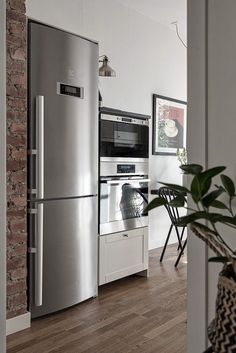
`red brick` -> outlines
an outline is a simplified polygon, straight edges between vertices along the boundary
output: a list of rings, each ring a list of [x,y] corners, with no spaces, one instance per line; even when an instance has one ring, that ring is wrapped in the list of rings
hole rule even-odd
[[[20,280],[22,281],[14,282],[9,282],[7,285],[7,294],[8,296],[13,295],[17,293],[18,293],[22,292],[26,290],[26,281],[24,280]]]
[[[24,267],[26,266],[26,257],[24,256],[16,256],[18,257],[13,257],[9,259],[8,258],[7,265],[7,271],[8,271]]]
[[[10,53],[11,53],[10,50],[8,54],[7,52],[6,69],[7,67],[7,79],[11,81],[11,75],[14,74],[18,73],[20,74],[24,74],[26,70],[26,62],[22,61],[17,61],[12,59]],[[13,38],[13,36],[10,37]],[[19,38],[18,41],[19,42]],[[19,45],[19,43],[17,44]]]
[[[27,306],[25,303],[23,306],[22,304],[18,310],[18,308],[16,309],[12,308],[8,308],[7,315],[7,319],[11,319],[12,318],[23,314],[27,312]]]
[[[22,132],[26,134],[27,132],[27,128],[26,123],[20,122],[19,123],[13,122],[10,127],[10,131],[13,133],[22,133]]]
[[[26,74],[14,74],[12,75],[11,76],[11,82],[12,84],[25,85],[26,87]]]
[[[8,208],[7,212],[7,216],[9,217],[10,220],[10,217],[24,217],[26,213],[26,212],[25,208],[11,207],[13,208]]]
[[[26,304],[26,296],[24,292],[22,293],[20,293],[15,295],[9,296],[7,302],[8,302],[8,306],[9,308],[13,307],[14,308],[20,305],[25,304]]]
[[[24,278],[26,278],[27,273],[26,268],[21,268],[11,271],[10,272],[10,276],[12,280],[18,280]]]
[[[18,48],[14,50],[12,50],[11,55],[12,59],[23,61],[26,59],[26,54],[24,48],[20,48],[22,47]]]
[[[21,13],[25,13],[25,1],[21,0],[10,0],[9,2],[10,8],[17,11]]]
[[[27,153],[25,149],[19,149],[13,148],[12,153],[11,152],[12,159],[21,160],[26,160],[27,158]]]
[[[7,139],[7,144],[17,147],[17,146],[22,147],[20,146],[26,147],[26,137],[24,136],[9,136],[8,134]],[[17,169],[14,170],[16,170],[23,169],[18,166],[20,165],[17,165]],[[10,169],[13,170],[15,169]]]
[[[9,221],[9,227],[11,231],[11,232],[15,233],[13,232],[17,232],[21,231],[24,232],[26,229],[26,224],[25,220],[20,218],[21,219],[14,218],[10,220]]]
[[[26,21],[26,19],[25,14],[15,11],[8,9],[7,8],[6,15],[7,21],[12,20],[19,21],[17,22],[25,23]]]
[[[7,62],[10,59],[12,59],[12,52],[14,52],[14,49],[12,48],[16,48],[15,49],[23,45],[24,39],[13,35],[8,33],[6,35],[6,41],[7,45],[9,45],[8,49],[6,53]]]
[[[9,21],[8,26],[8,30],[10,33],[16,35],[14,36],[18,36],[22,37],[22,33],[25,29],[25,28],[24,24],[14,21]]]
[[[16,111],[19,111],[26,110],[26,100],[24,99],[15,98],[7,97],[7,101],[8,107],[10,107],[12,109]]]
[[[27,178],[27,176],[26,172],[25,172],[21,170],[20,171],[12,172],[10,177],[12,182],[14,183],[19,182],[21,183],[26,182]]]
[[[13,121],[24,121],[24,123],[27,119],[27,115],[26,112],[22,112],[8,111],[7,114],[7,120],[9,124]]]
[[[27,138],[27,64],[26,60],[27,50],[26,42],[27,38],[25,8],[25,0],[6,0],[7,8],[6,14],[7,18],[6,35],[6,70],[7,92],[7,174],[7,202],[8,206],[7,213],[7,277],[8,281],[7,290],[7,317],[10,318],[25,313],[27,309],[26,282],[27,269],[26,266],[27,242],[26,223],[26,196]]]
[[[16,171],[23,170],[26,166],[26,162],[24,161],[12,160],[8,160],[7,163],[7,171]]]
[[[27,234],[25,233],[11,233],[9,235],[8,233],[7,239],[7,243],[9,247],[11,245],[24,243],[27,241]]]
[[[27,200],[26,195],[12,195],[10,199],[13,204],[18,207],[22,207],[26,206],[27,202]]]

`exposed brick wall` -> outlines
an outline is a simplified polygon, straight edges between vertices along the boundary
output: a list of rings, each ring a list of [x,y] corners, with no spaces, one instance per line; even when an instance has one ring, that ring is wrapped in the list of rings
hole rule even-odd
[[[27,242],[27,230],[26,219],[27,211],[26,207],[27,193],[27,177],[26,173],[27,167],[27,75],[26,55],[27,51],[26,42],[27,33],[26,29],[25,0],[6,0],[7,12],[7,32],[6,36],[7,50],[7,151],[7,203],[8,207],[7,214],[7,317],[10,318],[25,313],[27,306],[26,283],[27,269],[26,264]]]

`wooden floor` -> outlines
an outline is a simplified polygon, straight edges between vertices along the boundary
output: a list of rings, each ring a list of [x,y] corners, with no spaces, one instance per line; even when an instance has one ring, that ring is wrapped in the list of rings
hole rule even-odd
[[[186,260],[184,256],[181,260],[177,271],[174,267],[174,262],[176,258],[176,247],[171,245],[168,249],[162,265],[159,264],[160,250],[154,250],[150,252],[150,278],[134,276],[108,284],[99,289],[99,296],[62,312],[40,319],[34,320],[30,329],[8,336],[7,343],[7,353],[115,353],[185,353],[186,323]]]

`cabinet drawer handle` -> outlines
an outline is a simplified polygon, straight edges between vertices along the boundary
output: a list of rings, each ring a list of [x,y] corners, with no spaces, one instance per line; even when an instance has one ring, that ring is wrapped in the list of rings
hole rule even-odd
[[[123,234],[123,237],[128,237],[128,234]]]

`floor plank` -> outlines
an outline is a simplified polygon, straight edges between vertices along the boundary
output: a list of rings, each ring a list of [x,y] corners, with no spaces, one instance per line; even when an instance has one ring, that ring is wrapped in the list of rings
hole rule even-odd
[[[150,278],[133,276],[102,286],[99,290],[99,296],[71,308],[43,318],[34,320],[30,329],[8,336],[7,341],[7,353],[114,353],[185,353],[186,325],[186,257],[183,256],[177,270],[173,267],[177,253],[175,245],[168,247],[163,263],[159,264],[160,249],[150,251]]]

